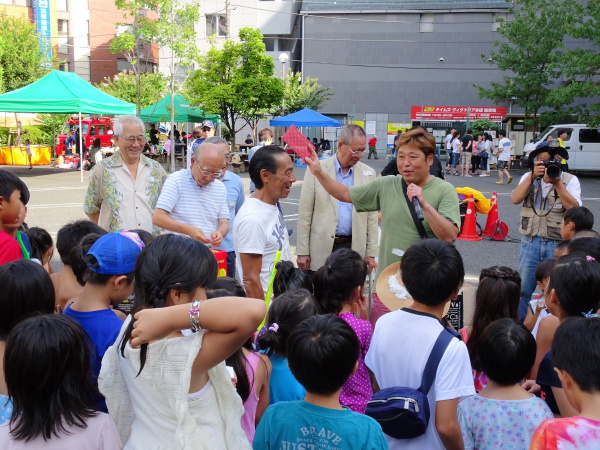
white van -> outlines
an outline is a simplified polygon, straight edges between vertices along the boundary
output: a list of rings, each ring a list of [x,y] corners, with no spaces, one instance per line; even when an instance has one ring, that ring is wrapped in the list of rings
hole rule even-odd
[[[560,124],[550,126],[540,134],[540,138],[535,142],[538,143],[544,141],[551,135],[553,139],[558,137],[558,131],[562,129],[566,130],[568,134],[565,142],[565,147],[569,154],[568,164],[569,170],[580,171],[600,171],[600,128],[591,128],[584,124]],[[523,154],[523,158],[527,157]]]

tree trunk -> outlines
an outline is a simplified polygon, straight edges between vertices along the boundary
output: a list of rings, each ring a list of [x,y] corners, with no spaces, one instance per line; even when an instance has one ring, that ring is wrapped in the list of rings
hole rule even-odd
[[[235,119],[233,114],[232,113],[228,119],[229,124],[227,124],[230,131],[231,137],[231,147],[234,152],[236,149],[236,136],[235,123]]]
[[[21,145],[21,141],[22,123],[20,119],[19,113],[15,112],[16,130],[16,136],[15,143],[16,147]]]

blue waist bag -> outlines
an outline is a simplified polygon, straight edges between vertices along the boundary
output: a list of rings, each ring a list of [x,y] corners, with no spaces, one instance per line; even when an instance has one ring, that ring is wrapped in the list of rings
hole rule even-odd
[[[410,439],[423,435],[427,428],[430,417],[429,401],[427,396],[435,379],[437,369],[445,351],[452,339],[459,336],[452,328],[445,328],[439,335],[428,358],[422,377],[421,385],[418,389],[406,387],[392,387],[381,390],[374,394],[371,400],[367,403],[366,414],[376,420],[381,426],[384,433],[392,438],[401,439]]]

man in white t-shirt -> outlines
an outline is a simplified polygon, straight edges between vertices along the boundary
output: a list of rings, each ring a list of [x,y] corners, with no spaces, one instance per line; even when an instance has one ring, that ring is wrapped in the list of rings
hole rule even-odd
[[[449,174],[452,161],[452,145],[453,135],[456,130],[453,127],[449,132],[445,139],[446,158],[447,164],[447,168],[446,173]]]
[[[400,262],[402,281],[414,301],[410,307],[388,313],[378,320],[369,349],[364,362],[374,374],[376,385],[381,389],[399,386],[416,388],[420,386],[425,365],[436,340],[444,328],[441,323],[445,306],[451,299],[456,299],[464,278],[464,266],[461,256],[452,244],[436,239],[422,240],[408,249]],[[448,345],[438,367],[434,382],[428,394],[430,417],[425,434],[412,439],[396,439],[385,435],[390,450],[399,449],[431,450],[440,449],[463,449],[464,445],[456,411],[459,398],[475,394],[470,361],[466,345],[456,337]]]
[[[506,136],[506,131],[500,130],[498,134],[500,139],[498,144],[497,159],[497,167],[499,175],[499,181],[495,184],[504,184],[503,177],[504,173],[507,177],[507,184],[510,184],[512,182],[513,178],[507,170],[508,164],[511,159],[512,151],[512,142]]]
[[[237,258],[237,269],[243,282],[248,298],[264,298],[268,289],[269,279],[277,256],[277,252],[281,252],[279,260],[291,260],[288,232],[284,221],[282,212],[277,205],[279,200],[288,197],[292,185],[296,180],[293,172],[294,166],[287,152],[278,146],[268,145],[258,149],[251,160],[249,168],[250,177],[256,187],[255,192],[244,203],[238,212],[233,228],[234,234],[234,245]]]

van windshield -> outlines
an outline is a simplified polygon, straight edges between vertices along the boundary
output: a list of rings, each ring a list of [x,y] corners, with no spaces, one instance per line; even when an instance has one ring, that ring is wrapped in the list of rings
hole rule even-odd
[[[535,141],[536,143],[540,141],[543,138],[551,131],[553,130],[553,126],[549,126],[540,133],[539,133],[537,138]]]

